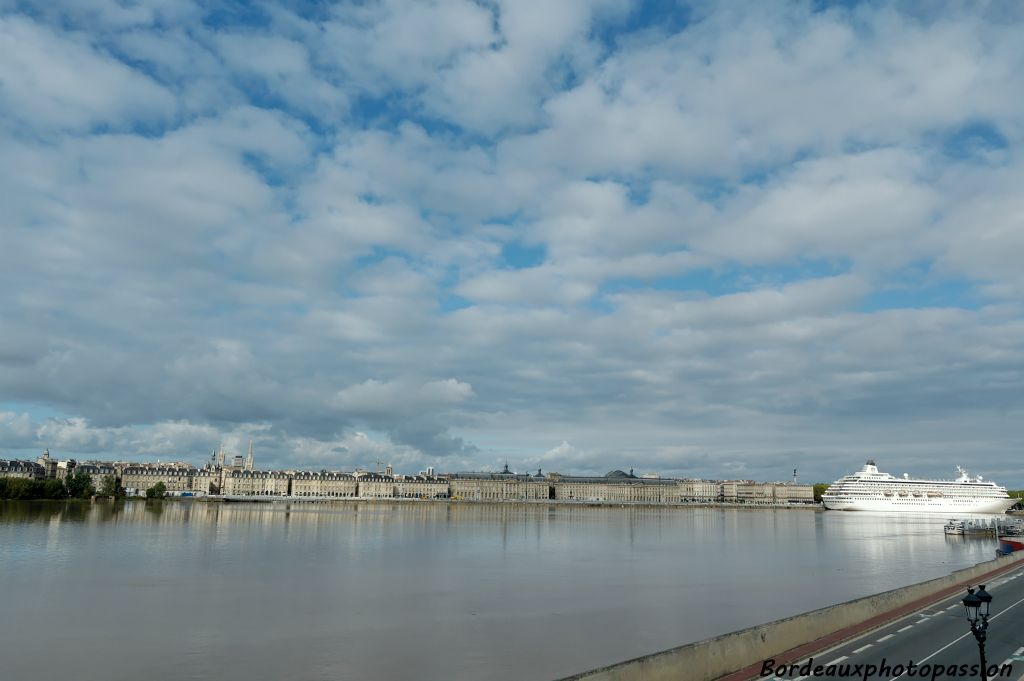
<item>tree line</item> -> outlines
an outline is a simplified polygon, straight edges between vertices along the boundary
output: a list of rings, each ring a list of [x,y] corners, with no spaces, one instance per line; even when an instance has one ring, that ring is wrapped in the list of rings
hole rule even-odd
[[[112,475],[104,476],[101,481],[100,490],[96,489],[91,476],[84,472],[75,472],[62,479],[47,479],[43,480],[20,478],[0,478],[0,499],[15,500],[60,499],[88,499],[95,495],[121,499],[125,496],[123,488],[119,487],[116,477]],[[147,497],[154,498],[157,494],[151,495],[147,489]],[[161,499],[165,490],[158,490]],[[159,482],[156,487],[163,485]]]

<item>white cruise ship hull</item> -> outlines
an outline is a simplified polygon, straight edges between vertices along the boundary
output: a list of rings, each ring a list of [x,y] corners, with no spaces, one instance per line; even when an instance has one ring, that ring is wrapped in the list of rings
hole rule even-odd
[[[944,514],[965,513],[1002,514],[1018,500],[1014,499],[936,499],[899,498],[895,499],[884,497],[876,499],[866,498],[851,499],[822,497],[823,505],[828,510],[902,512],[922,513],[940,513]]]
[[[869,460],[857,473],[847,475],[834,482],[822,496],[822,502],[825,508],[832,510],[959,514],[967,513],[998,514],[1003,513],[1016,503],[1016,499],[1010,498],[1005,488],[978,477],[972,478],[958,466],[959,477],[954,480],[937,480],[915,479],[905,474],[901,479],[879,471],[873,460]]]

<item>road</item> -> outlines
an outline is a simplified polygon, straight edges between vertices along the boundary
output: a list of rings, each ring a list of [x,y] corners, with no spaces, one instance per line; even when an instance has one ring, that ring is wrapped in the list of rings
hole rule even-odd
[[[787,674],[770,676],[795,680],[814,677],[814,666],[823,665],[817,677],[825,678],[898,679],[921,678],[924,670],[924,678],[978,678],[977,669],[970,675],[970,665],[979,663],[978,645],[969,628],[962,602],[963,592],[826,651],[814,654],[808,667],[806,658],[797,663],[795,670],[787,669]],[[993,596],[986,646],[987,665],[1009,665],[998,678],[1021,679],[1024,674],[1024,566],[995,577],[985,588]],[[828,665],[837,665],[830,675]]]

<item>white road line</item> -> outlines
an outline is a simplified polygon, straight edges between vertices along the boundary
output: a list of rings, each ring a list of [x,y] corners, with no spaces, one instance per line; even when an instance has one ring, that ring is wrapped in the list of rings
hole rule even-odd
[[[950,610],[958,607],[960,605],[954,603],[954,604],[947,607],[946,610]]]
[[[957,638],[925,658],[921,659],[917,664],[920,665],[967,637],[973,635],[969,631]],[[996,619],[1024,601],[1024,597],[1010,605],[991,617],[989,621]],[[905,675],[905,673],[891,679],[888,681],[895,681]],[[1020,649],[1024,652],[1024,647]]]
[[[894,637],[894,634],[889,634],[877,640],[876,643],[880,643],[885,641]]]
[[[1020,647],[1022,648],[1018,648],[1014,653],[1014,655],[1019,655],[1024,654],[1024,647]]]
[[[830,662],[826,663],[825,662],[825,667],[827,667],[831,665],[837,664],[847,659],[848,656],[843,656],[841,657],[836,659]]]
[[[874,645],[869,643],[857,649],[852,651],[853,655],[861,652],[869,648],[874,647],[872,646]]]
[[[999,666],[1000,668],[1008,666],[1012,667],[1012,664],[1014,661],[1012,657],[1003,661]]]
[[[896,633],[901,633],[910,629],[915,625],[908,625],[898,630],[897,631]]]

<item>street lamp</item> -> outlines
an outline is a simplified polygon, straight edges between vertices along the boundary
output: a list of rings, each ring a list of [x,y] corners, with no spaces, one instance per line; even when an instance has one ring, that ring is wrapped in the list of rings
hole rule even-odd
[[[978,586],[977,594],[974,588],[967,588],[968,594],[962,600],[967,612],[967,618],[970,624],[970,628],[978,644],[980,656],[982,681],[988,681],[985,654],[985,648],[986,634],[988,626],[989,610],[992,597],[985,589],[985,584]]]

